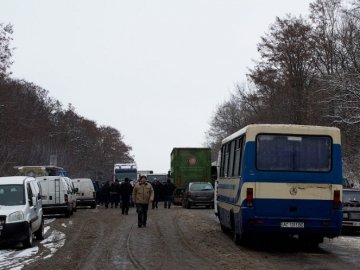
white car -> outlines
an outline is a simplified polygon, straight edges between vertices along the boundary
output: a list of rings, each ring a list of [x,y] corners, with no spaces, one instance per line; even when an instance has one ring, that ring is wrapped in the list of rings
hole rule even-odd
[[[24,248],[31,247],[33,244],[33,235],[40,240],[44,238],[44,224],[41,191],[41,187],[35,178],[26,176],[11,176],[7,177],[0,177],[0,242],[22,243]]]

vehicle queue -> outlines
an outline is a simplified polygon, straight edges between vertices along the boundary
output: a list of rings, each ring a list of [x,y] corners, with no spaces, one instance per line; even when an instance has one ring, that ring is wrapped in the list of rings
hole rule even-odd
[[[284,125],[250,125],[234,133],[223,140],[217,164],[217,179],[213,181],[210,170],[212,163],[208,159],[209,167],[203,167],[206,174],[200,175],[200,164],[209,157],[202,159],[200,154],[209,151],[203,148],[174,148],[171,155],[171,171],[167,174],[167,181],[158,180],[155,174],[150,178],[155,193],[153,207],[158,208],[158,201],[171,199],[174,204],[179,204],[186,208],[202,206],[214,208],[219,220],[222,231],[233,234],[236,244],[257,234],[272,234],[298,237],[311,245],[317,245],[322,242],[324,237],[334,238],[340,235],[342,230],[360,231],[360,189],[343,188],[341,154],[340,131],[336,128],[312,126]],[[31,176],[0,177],[0,239],[19,241],[26,247],[32,246],[33,236],[37,239],[43,239],[43,214],[62,214],[69,218],[79,206],[89,206],[94,209],[98,203],[117,207],[115,197],[121,197],[121,190],[112,189],[118,180],[110,181],[95,189],[93,181],[88,178],[71,179],[63,175],[56,173],[56,169],[51,166],[20,166],[23,174]],[[104,192],[108,184],[108,191],[118,194],[114,197],[104,198]],[[15,226],[20,236],[13,236]],[[117,164],[117,173],[121,173],[121,165]],[[176,160],[174,152],[182,159]],[[179,165],[183,171],[179,174]]]

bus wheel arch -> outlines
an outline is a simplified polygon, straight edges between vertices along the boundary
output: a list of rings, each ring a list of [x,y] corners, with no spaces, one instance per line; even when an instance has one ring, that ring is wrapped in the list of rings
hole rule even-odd
[[[232,209],[230,212],[230,215],[231,227],[233,234],[233,239],[236,244],[239,244],[243,242],[245,238],[244,239],[244,235],[241,229],[242,228],[237,228],[235,220],[235,215]]]

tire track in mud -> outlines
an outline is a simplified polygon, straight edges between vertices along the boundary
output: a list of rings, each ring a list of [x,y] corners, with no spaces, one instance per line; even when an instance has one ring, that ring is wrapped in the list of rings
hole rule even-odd
[[[153,217],[148,217],[148,226],[145,228],[136,228],[137,224],[133,224],[129,232],[127,240],[127,250],[130,260],[137,269],[145,270],[146,269],[157,269],[162,270],[173,269],[169,260],[171,258],[171,254],[169,251],[170,247],[169,247],[164,239],[165,238],[159,226],[159,221],[151,215]],[[135,254],[140,249],[145,249],[146,253],[148,253],[143,256],[139,256]]]
[[[159,232],[163,242],[164,243],[162,249],[164,251],[162,256],[168,256],[167,264],[164,269],[214,269],[213,264],[201,257],[196,250],[192,248],[191,244],[186,241],[183,234],[178,225],[179,213],[179,208],[175,206],[170,209],[165,209],[161,210],[159,209],[154,211],[154,218],[156,221]],[[165,255],[165,250],[167,252]]]
[[[95,218],[95,222],[97,226],[97,233],[95,245],[92,246],[90,250],[92,251],[87,255],[87,256],[83,265],[81,268],[83,270],[94,269],[94,264],[95,266],[96,262],[101,254],[99,251],[101,245],[104,239],[104,230],[105,232],[104,224],[101,222],[97,222]]]
[[[174,225],[175,229],[178,233],[183,244],[184,245],[191,251],[195,254],[197,255],[197,257],[202,259],[203,261],[212,266],[216,269],[216,266],[212,260],[208,259],[208,257],[202,255],[199,249],[195,248],[195,246],[191,244],[187,241],[183,232],[181,228],[180,227],[179,223],[180,217],[179,219],[180,214],[179,214],[181,210],[180,209],[176,209],[175,215],[172,218],[172,222]]]
[[[173,221],[179,233],[184,244],[191,250],[206,262],[214,267],[214,269],[223,269],[236,267],[236,269],[271,269],[263,263],[258,263],[259,259],[258,255],[254,254],[255,252],[234,243],[229,235],[225,234],[220,230],[220,226],[217,222],[215,216],[210,218],[208,210],[200,209],[187,209],[177,208],[178,213],[174,217]],[[189,242],[188,234],[190,236],[191,242]],[[193,226],[192,224],[196,224],[198,226]]]
[[[134,269],[134,266],[127,255],[127,251],[126,247],[127,243],[127,236],[131,231],[132,216],[125,216],[121,215],[121,211],[117,208],[111,209],[100,209],[102,216],[100,227],[96,229],[100,231],[97,236],[96,242],[95,246],[91,247],[92,251],[88,256],[86,262],[81,269],[83,270],[94,269]]]
[[[141,262],[138,261],[133,253],[131,249],[130,243],[130,239],[134,228],[134,224],[133,227],[132,225],[128,234],[126,246],[127,251],[128,255],[129,258],[132,263],[136,269],[145,270],[146,268],[142,266]]]

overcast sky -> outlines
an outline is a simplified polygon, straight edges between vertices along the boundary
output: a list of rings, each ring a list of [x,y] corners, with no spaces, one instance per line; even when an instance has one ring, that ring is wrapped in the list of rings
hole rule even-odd
[[[14,24],[13,45],[16,49],[13,56],[12,77],[32,82],[49,91],[50,96],[60,101],[65,109],[70,102],[75,107],[78,114],[88,119],[96,121],[98,125],[109,125],[119,130],[124,138],[124,142],[133,148],[132,152],[139,169],[166,173],[170,167],[170,153],[173,147],[203,147],[206,140],[205,133],[209,128],[210,121],[218,105],[229,98],[236,84],[246,83],[246,74],[258,57],[256,46],[274,21],[276,16],[283,17],[287,14],[307,16],[310,0],[158,0],[137,1],[107,0],[61,0],[57,1],[41,0],[1,0],[0,22]]]

